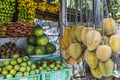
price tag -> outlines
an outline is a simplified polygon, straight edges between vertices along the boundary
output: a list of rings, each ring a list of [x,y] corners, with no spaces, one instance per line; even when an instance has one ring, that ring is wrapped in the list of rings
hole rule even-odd
[[[19,80],[28,80],[28,78],[22,78]]]

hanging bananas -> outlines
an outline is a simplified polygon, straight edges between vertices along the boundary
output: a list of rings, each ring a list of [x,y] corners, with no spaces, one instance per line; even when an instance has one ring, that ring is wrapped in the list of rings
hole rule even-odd
[[[0,23],[0,37],[5,37],[6,35],[7,27],[4,25]]]
[[[37,3],[32,0],[18,0],[18,4],[19,2],[18,7],[19,12],[18,16],[18,20],[22,22],[26,22],[33,23],[34,22],[35,12],[36,14]]]
[[[45,11],[55,14],[57,14],[60,10],[61,5],[60,2],[58,2],[55,4],[47,4],[47,0],[43,0],[43,2],[38,3],[38,5],[37,9],[41,11],[41,12],[45,12]]]
[[[16,6],[15,0],[0,0],[0,21],[3,23],[8,23],[12,21],[14,19],[12,18],[15,12],[15,4]]]

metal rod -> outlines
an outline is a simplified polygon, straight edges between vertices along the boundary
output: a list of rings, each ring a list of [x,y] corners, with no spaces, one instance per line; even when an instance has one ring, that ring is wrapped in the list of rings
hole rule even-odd
[[[104,28],[103,24],[104,14],[104,8],[103,10],[104,6],[104,0],[102,0],[102,10],[101,8],[102,12],[101,10],[102,14],[102,36],[104,39]]]
[[[75,6],[75,15],[76,13],[75,18],[75,24],[79,23],[78,22],[78,0],[74,0],[76,5]]]
[[[107,1],[105,0],[105,4],[106,12],[107,19],[109,17],[109,13],[108,8]]]
[[[67,0],[65,0],[65,27],[67,27]]]
[[[111,8],[112,8],[112,15],[113,19],[115,19],[113,6],[112,3],[113,5],[112,0],[109,0]]]
[[[80,22],[83,22],[83,17],[82,6],[82,0],[80,0]]]
[[[88,13],[87,6],[88,8],[87,4],[88,0],[85,0],[85,4],[86,12],[86,22],[88,22]]]
[[[70,8],[69,19],[70,27],[71,25],[71,20],[72,14],[71,16],[72,12],[72,7],[71,3],[72,5],[72,0],[70,0]]]

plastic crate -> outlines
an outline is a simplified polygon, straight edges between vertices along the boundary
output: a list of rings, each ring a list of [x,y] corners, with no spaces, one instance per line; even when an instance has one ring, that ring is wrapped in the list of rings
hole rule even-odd
[[[60,56],[52,55],[45,55],[39,56],[35,55],[37,56],[31,56],[29,57],[31,61],[36,61],[41,59],[42,58],[48,59],[61,60]]]
[[[25,77],[19,77],[15,78],[3,79],[1,80],[40,80],[40,74],[35,74],[37,75],[32,75]]]
[[[71,78],[72,72],[72,68],[70,66],[68,69],[55,71],[45,72],[41,72],[41,78],[40,76],[41,79],[39,80],[70,80]]]
[[[10,59],[0,59],[0,63],[1,62],[8,60],[12,60]]]
[[[0,77],[0,80],[3,80],[4,77]]]

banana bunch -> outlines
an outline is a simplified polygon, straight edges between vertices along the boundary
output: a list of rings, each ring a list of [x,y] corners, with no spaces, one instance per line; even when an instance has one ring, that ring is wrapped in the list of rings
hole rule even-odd
[[[41,11],[42,12],[48,11],[49,12],[55,14],[59,12],[61,6],[60,2],[58,2],[55,4],[47,4],[47,0],[43,0],[43,2],[38,3],[38,5],[37,9]]]
[[[41,11],[41,12],[45,12],[47,8],[47,0],[43,0],[43,2],[38,3],[37,9]]]
[[[3,23],[8,23],[12,21],[14,19],[12,18],[15,12],[15,8],[16,4],[15,0],[0,0],[0,21]]]
[[[54,5],[52,5],[48,4],[47,7],[47,11],[54,14],[58,13],[60,10],[61,5],[60,2],[58,2]]]
[[[7,27],[1,23],[0,24],[0,37],[5,37],[6,35]]]
[[[35,12],[36,14],[37,3],[32,0],[18,0],[18,8],[19,12],[18,16],[18,20],[22,22],[26,22],[33,23],[34,22]]]

